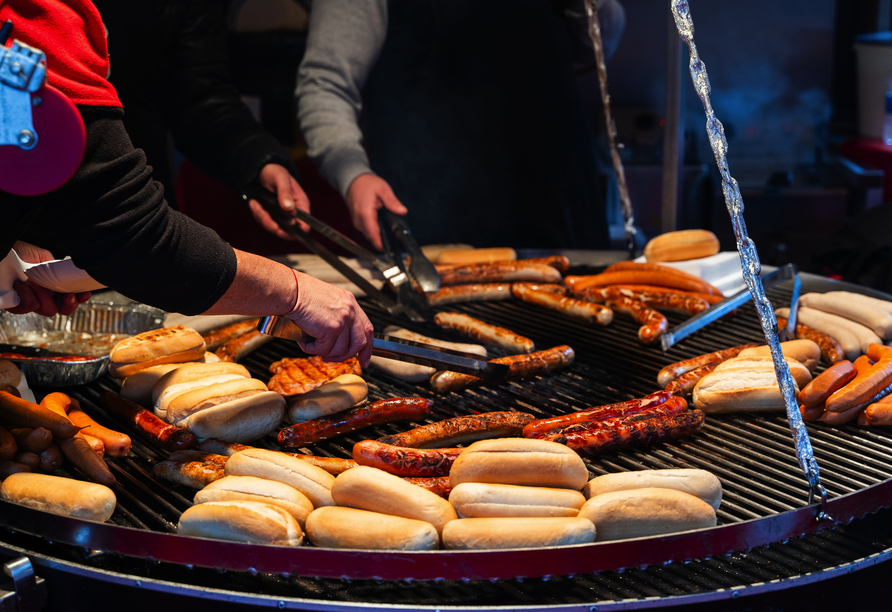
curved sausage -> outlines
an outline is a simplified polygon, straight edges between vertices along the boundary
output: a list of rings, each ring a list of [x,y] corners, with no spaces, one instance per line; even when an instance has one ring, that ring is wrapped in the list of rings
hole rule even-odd
[[[461,416],[418,427],[406,432],[378,438],[378,442],[410,448],[422,448],[445,447],[468,443],[479,440],[501,437],[516,437],[521,435],[525,426],[536,419],[533,415],[519,412],[492,412],[475,415]]]
[[[858,416],[858,424],[864,426],[887,425],[892,425],[892,395],[888,395],[877,402],[872,403],[863,411]]]
[[[375,467],[399,476],[430,477],[448,476],[451,466],[463,450],[459,448],[435,449],[413,449],[394,446],[371,440],[364,440],[355,444],[352,452],[354,460],[360,465]]]
[[[477,319],[464,314],[451,312],[439,312],[434,317],[434,323],[443,329],[455,331],[483,343],[498,346],[514,354],[529,353],[536,349],[533,341],[508,329],[488,324]]]
[[[111,391],[106,390],[99,397],[99,403],[112,414],[135,428],[138,435],[144,439],[170,452],[192,448],[195,443],[195,436],[187,430],[173,426],[163,421],[151,412]]]
[[[707,374],[711,373],[720,364],[716,363],[712,363],[689,371],[673,380],[666,386],[665,390],[674,396],[684,396],[691,395],[696,384]]]
[[[887,338],[892,336],[892,314],[870,303],[859,300],[846,295],[813,293],[803,294],[800,299],[801,305],[839,316],[858,323],[868,328],[880,338]]]
[[[711,290],[703,292],[712,295],[722,295],[722,293],[715,287],[698,277],[675,267],[653,262],[620,261],[607,267],[604,271],[608,273],[634,271],[653,272],[668,276],[677,276],[687,280],[699,281]]]
[[[701,366],[720,363],[737,356],[743,349],[760,346],[760,343],[748,343],[683,360],[668,365],[662,368],[658,374],[657,381],[660,386],[665,389],[670,382],[685,373]]]
[[[836,363],[818,375],[801,390],[798,399],[799,403],[807,408],[820,406],[823,410],[824,404],[831,395],[855,378],[857,372],[851,361],[843,360]]]
[[[721,297],[721,292],[704,281],[692,275],[670,274],[657,271],[643,270],[623,270],[585,276],[566,276],[563,281],[574,291],[582,291],[590,287],[613,285],[652,285],[695,293],[702,293]]]
[[[383,399],[339,413],[315,419],[283,428],[278,435],[278,442],[281,447],[289,449],[297,448],[367,427],[395,421],[423,419],[429,415],[433,402],[428,399],[417,397]]]
[[[131,438],[125,434],[107,428],[97,423],[88,415],[78,408],[74,408],[68,412],[69,417],[74,424],[83,428],[82,432],[86,435],[97,438],[103,442],[106,453],[112,457],[125,457],[130,454],[131,444]]]
[[[221,361],[230,362],[236,362],[255,350],[275,338],[271,336],[254,329],[227,341],[214,352],[219,357]]]
[[[836,412],[844,412],[868,400],[892,382],[892,357],[881,359],[862,374],[858,375],[846,385],[830,395],[825,404],[825,411]]]
[[[582,320],[588,323],[596,322],[601,325],[609,325],[613,319],[613,312],[609,307],[550,292],[532,288],[528,283],[513,283],[511,290],[514,296],[526,302],[554,310]]]
[[[533,421],[523,428],[523,436],[529,438],[541,438],[555,431],[580,423],[601,421],[635,415],[652,409],[668,401],[673,395],[666,390],[653,393],[641,398],[635,398],[621,402],[591,407],[568,414]]]
[[[476,283],[526,281],[556,283],[561,281],[561,272],[553,266],[544,263],[530,262],[521,260],[485,264],[453,265],[437,265],[436,269],[440,277],[441,286]]]
[[[505,380],[520,379],[551,372],[571,364],[575,358],[575,353],[572,348],[566,345],[562,345],[553,348],[524,355],[513,355],[490,360],[493,363],[509,364],[509,371]],[[485,380],[471,375],[448,371],[441,371],[432,376],[430,383],[433,390],[443,393],[460,390],[484,384]]]
[[[39,454],[33,452],[20,450],[13,456],[13,461],[27,466],[31,472],[36,472],[40,470],[40,458]]]
[[[801,405],[799,407],[803,420],[807,422],[819,421],[824,412],[824,407],[822,403],[821,405],[808,407]]]
[[[437,292],[425,294],[428,304],[432,306],[441,306],[456,303],[505,300],[511,299],[511,283],[478,283],[443,287]]]
[[[239,321],[214,329],[202,334],[202,337],[205,341],[207,351],[214,351],[228,341],[249,331],[256,330],[259,319],[254,318],[246,320]]]
[[[618,295],[607,300],[606,304],[614,310],[628,315],[641,325],[638,332],[639,340],[644,344],[649,344],[655,341],[666,331],[668,324],[666,317],[655,310],[649,308],[642,302],[623,295]]]
[[[627,422],[635,422],[672,416],[687,412],[688,404],[685,399],[677,396],[670,398],[665,402],[649,409],[635,414],[583,422],[579,423],[553,431],[551,435],[559,433],[567,435],[577,433],[591,432],[600,429],[610,429]]]
[[[797,322],[795,330],[795,337],[798,339],[808,339],[813,341],[820,347],[823,358],[829,363],[832,364],[845,359],[845,354],[839,342],[829,335]],[[787,324],[787,319],[782,317],[777,317],[777,324],[779,328],[784,328]]]

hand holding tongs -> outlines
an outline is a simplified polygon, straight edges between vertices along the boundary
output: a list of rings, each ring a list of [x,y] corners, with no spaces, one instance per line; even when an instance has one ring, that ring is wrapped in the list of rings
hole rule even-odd
[[[298,220],[306,223],[314,230],[373,266],[381,272],[390,286],[401,297],[407,296],[409,291],[415,292],[410,287],[408,274],[399,263],[390,258],[383,258],[367,250],[308,213],[298,209],[293,209],[293,218],[282,210],[275,195],[268,190],[257,185],[249,185],[242,196],[244,200],[251,199],[257,200],[278,224],[284,230],[299,240],[306,246],[351,281],[389,313],[394,314],[405,313],[413,322],[426,320],[418,311],[419,300],[415,307],[395,301],[383,293],[308,233],[301,230],[296,224]]]

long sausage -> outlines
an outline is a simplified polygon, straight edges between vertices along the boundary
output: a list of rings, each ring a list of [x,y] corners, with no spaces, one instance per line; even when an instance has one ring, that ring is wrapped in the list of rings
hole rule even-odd
[[[638,331],[639,340],[644,344],[649,344],[654,342],[666,331],[668,324],[666,317],[655,310],[646,306],[643,302],[623,295],[618,295],[607,300],[606,305],[615,311],[629,315],[641,326]]]
[[[27,451],[39,454],[44,451],[51,445],[53,440],[51,432],[44,428],[38,428],[34,429],[28,428],[15,428],[10,433],[14,436],[17,448],[22,451]]]
[[[810,408],[819,406],[823,409],[825,403],[830,396],[857,376],[853,363],[847,360],[837,362],[818,375],[801,390],[798,397],[798,402],[806,408]]]
[[[523,436],[529,438],[541,438],[560,429],[581,423],[601,421],[635,415],[652,409],[668,401],[673,395],[667,391],[663,390],[648,395],[642,398],[635,398],[621,402],[591,407],[568,414],[533,421],[524,427]]]
[[[635,294],[648,296],[658,301],[664,301],[668,304],[675,302],[676,308],[678,304],[676,300],[686,298],[698,298],[711,306],[725,299],[720,295],[714,295],[697,292],[692,292],[655,285],[623,284],[624,285],[593,286],[578,290],[577,293],[589,296],[596,300],[603,296],[605,290],[609,293],[614,291],[629,292]]]
[[[571,364],[575,358],[575,353],[572,348],[566,345],[561,345],[553,348],[524,355],[513,355],[490,360],[491,362],[510,365],[506,380],[520,379],[551,372]],[[436,391],[443,393],[460,390],[484,384],[484,379],[462,373],[447,371],[442,371],[433,375],[430,382],[432,388]]]
[[[671,416],[685,413],[688,409],[687,401],[680,397],[673,397],[665,402],[640,413],[614,418],[610,418],[579,423],[553,431],[551,435],[560,433],[564,435],[589,432],[601,429],[610,429],[627,422],[634,422]]]
[[[536,419],[533,415],[519,412],[491,412],[475,415],[461,416],[421,426],[405,432],[378,438],[379,442],[397,446],[412,448],[424,448],[445,447],[468,443],[479,440],[501,437],[516,437],[521,435],[525,425]]]
[[[111,413],[135,428],[138,435],[148,441],[170,452],[192,448],[196,441],[195,436],[187,430],[166,423],[149,411],[111,391],[106,390],[99,397],[99,403]]]
[[[707,374],[711,373],[720,364],[712,363],[691,370],[673,380],[666,386],[665,391],[675,396],[686,396],[691,395],[696,384]]]
[[[253,351],[274,339],[274,337],[263,333],[258,330],[254,329],[227,341],[214,352],[220,360],[226,362],[237,362]]]
[[[57,444],[67,460],[73,464],[89,479],[107,486],[117,485],[116,480],[104,460],[95,452],[83,437],[72,437],[64,439],[57,440]]]
[[[456,265],[440,265],[436,266],[440,279],[441,286],[476,283],[526,281],[556,283],[561,281],[561,272],[553,266],[547,264],[534,262],[525,262],[521,260],[482,264]]]
[[[707,282],[696,276],[672,266],[651,262],[620,261],[607,267],[604,271],[608,273],[619,272],[638,271],[655,272],[663,275],[672,276],[678,276],[685,279],[701,282],[711,290],[704,293],[712,295],[722,295],[721,291]]]
[[[662,272],[645,270],[624,270],[585,276],[566,276],[563,281],[574,291],[581,291],[589,287],[612,285],[627,285],[631,284],[652,285],[696,293],[702,293],[719,296],[723,295],[718,290],[700,279],[691,275],[667,274]]]
[[[284,453],[292,456],[321,468],[331,474],[337,475],[349,469],[358,465],[354,460],[341,458],[306,455],[299,453]]]
[[[691,315],[695,315],[710,307],[710,302],[699,295],[658,288],[647,291],[633,290],[623,286],[592,287],[577,294],[580,298],[595,302],[605,303],[619,296],[624,296],[641,302],[650,308],[660,311],[666,311],[679,312]]]
[[[453,463],[463,450],[459,448],[431,449],[414,449],[394,446],[371,440],[364,440],[355,444],[352,452],[354,460],[360,465],[375,467],[399,476],[428,477],[437,477],[448,476]]]
[[[864,373],[855,377],[852,381],[829,396],[825,404],[825,410],[832,412],[844,412],[866,401],[892,382],[892,357],[888,357],[879,360]]]
[[[210,351],[214,351],[228,341],[243,334],[256,329],[259,319],[254,318],[232,323],[206,332],[202,336],[206,344],[206,350]]]
[[[427,303],[432,306],[441,306],[455,303],[506,300],[512,298],[511,289],[511,283],[478,283],[463,285],[446,286],[436,292],[426,294]]]
[[[601,325],[609,325],[613,319],[613,312],[609,307],[546,291],[536,289],[528,283],[514,283],[511,288],[512,295],[523,301],[557,311],[582,320],[588,323],[596,322]]]
[[[456,331],[464,335],[483,343],[498,346],[514,354],[529,353],[536,349],[533,341],[508,329],[491,325],[465,314],[450,312],[439,312],[434,317],[434,323],[443,329]]]
[[[819,331],[801,323],[797,323],[795,330],[795,337],[798,339],[808,339],[813,341],[820,347],[823,358],[829,363],[832,364],[845,359],[845,354],[839,342],[827,334]],[[779,328],[785,328],[788,322],[787,318],[777,317],[777,324]]]
[[[580,454],[598,455],[651,445],[667,440],[676,439],[693,433],[701,428],[706,414],[699,410],[693,410],[684,413],[666,417],[661,417],[636,421],[629,419],[620,421],[613,428],[594,428],[589,431],[565,434],[559,432],[542,439],[565,444]]]
[[[722,350],[716,351],[676,362],[663,367],[658,374],[657,381],[660,386],[665,389],[670,382],[685,373],[701,366],[720,363],[737,356],[743,349],[760,346],[760,343],[749,343]]]
[[[74,424],[83,428],[83,434],[97,438],[103,442],[106,453],[112,457],[125,457],[129,455],[132,441],[130,437],[123,433],[106,428],[93,420],[92,418],[79,408],[74,408],[68,412],[69,417]]]
[[[356,407],[346,411],[300,423],[284,428],[278,433],[278,442],[281,447],[288,449],[298,448],[363,428],[390,422],[408,420],[421,420],[429,415],[433,402],[428,399],[417,397],[383,399],[363,406]]]

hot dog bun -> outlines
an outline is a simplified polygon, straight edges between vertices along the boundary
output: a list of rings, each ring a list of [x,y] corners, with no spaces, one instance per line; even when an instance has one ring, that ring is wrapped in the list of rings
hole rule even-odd
[[[181,363],[194,361],[203,357],[206,349],[205,341],[198,332],[186,326],[174,326],[140,333],[121,341],[112,348],[109,355],[109,373],[116,378],[124,378],[149,367],[166,363]]]
[[[718,365],[713,372],[703,377],[695,386],[693,392],[693,403],[695,407],[709,414],[757,411],[784,411],[786,407],[778,385],[772,359],[764,357],[736,358]],[[811,381],[811,375],[802,363],[786,357],[794,383],[794,393],[798,395],[800,388]]]
[[[230,380],[220,380],[224,377],[214,377],[215,383],[188,390],[168,399],[166,407],[166,420],[172,424],[179,425],[186,418],[202,410],[231,401],[240,399],[268,391],[265,383],[257,379],[240,377]],[[211,379],[203,379],[200,383]]]
[[[482,517],[575,517],[586,500],[582,493],[569,489],[511,485],[492,483],[480,483],[466,482],[458,485],[449,493],[449,501],[461,518]]]
[[[232,400],[200,410],[181,420],[179,425],[191,431],[198,439],[217,438],[225,441],[244,444],[261,438],[273,432],[283,421],[285,410],[285,398],[279,394],[271,391],[261,391],[248,396]]]
[[[507,518],[468,518],[452,521],[443,528],[443,546],[447,549],[467,550],[476,549],[498,549],[561,546],[589,543],[595,540],[596,527],[588,518],[572,517],[561,518],[547,517],[509,517]]]
[[[207,363],[196,362],[194,363],[182,364],[174,366],[157,380],[151,391],[152,404],[157,403],[160,395],[166,390],[174,386],[185,383],[197,381],[215,376],[236,375],[246,378],[252,377],[247,369],[242,365],[230,362],[221,362]]]
[[[821,358],[821,351],[819,346],[814,341],[806,339],[798,339],[780,343],[781,351],[785,357],[789,357],[803,364],[810,372],[814,372]],[[763,346],[745,349],[738,354],[738,358],[755,357],[771,357],[770,348],[767,344]]]
[[[104,522],[110,518],[116,508],[116,498],[113,491],[104,485],[37,473],[20,472],[8,476],[0,485],[0,497],[11,502],[47,512],[93,521]]]
[[[214,481],[195,494],[194,503],[199,504],[214,501],[258,501],[281,507],[292,515],[303,529],[308,515],[313,511],[313,506],[309,499],[299,491],[288,485],[277,481],[249,476],[226,476]]]
[[[561,444],[548,441],[519,438],[502,438],[474,442],[462,452],[453,464],[450,471],[450,481],[453,488],[464,482],[478,482],[565,488],[580,490],[588,480],[589,475],[584,463],[576,452]]]
[[[255,448],[251,448],[233,454],[226,463],[225,474],[236,476],[253,476],[278,481],[293,487],[308,497],[315,508],[335,505],[330,492],[336,478],[324,470],[307,462],[277,451]]]
[[[235,374],[224,374],[226,375],[215,376],[204,379],[173,385],[165,388],[154,403],[154,411],[156,415],[163,420],[168,421],[167,410],[171,400],[190,391],[225,382],[236,380],[243,380],[242,376]]]
[[[153,388],[158,381],[167,373],[184,365],[177,363],[169,363],[150,367],[139,371],[125,378],[122,384],[120,395],[126,399],[144,406],[153,405],[154,401],[152,395]]]
[[[306,393],[296,396],[289,401],[286,415],[289,423],[299,423],[346,410],[366,399],[368,394],[368,385],[362,378],[354,374],[344,374]]]
[[[423,521],[388,515],[354,508],[333,506],[315,509],[308,517],[306,526],[308,539],[318,547],[375,550],[433,550],[439,547],[439,535],[434,526]]]
[[[720,245],[716,235],[707,230],[693,229],[666,232],[652,239],[645,245],[644,254],[647,262],[669,262],[696,259],[714,255],[719,252]]]
[[[337,476],[331,490],[332,499],[339,505],[351,507],[424,521],[433,525],[439,534],[448,521],[457,519],[457,514],[450,502],[432,492],[410,483],[397,476],[376,468],[364,466],[358,466],[348,470]]]
[[[587,499],[603,494],[616,491],[625,491],[643,488],[655,488],[674,489],[698,497],[717,510],[721,502],[722,494],[722,485],[718,478],[709,471],[698,469],[657,469],[607,474],[595,477],[587,483],[582,492]]]
[[[716,515],[711,505],[695,496],[674,489],[652,488],[643,488],[605,493],[590,498],[583,506],[578,515],[592,521],[597,527],[596,541],[614,540],[651,536],[716,526]]]
[[[242,542],[286,546],[299,546],[303,540],[303,533],[296,519],[289,513],[280,507],[271,504],[254,501],[213,501],[192,506],[181,515],[178,525],[178,533],[182,535]]]

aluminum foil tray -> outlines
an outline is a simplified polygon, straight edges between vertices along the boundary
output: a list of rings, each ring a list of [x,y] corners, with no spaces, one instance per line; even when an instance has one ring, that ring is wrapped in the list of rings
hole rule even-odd
[[[97,379],[106,371],[109,353],[114,344],[125,338],[141,332],[163,327],[166,314],[160,309],[140,304],[125,304],[109,302],[89,302],[82,305],[70,316],[43,317],[34,313],[15,315],[0,310],[0,341],[11,344],[40,347],[60,352],[95,357],[95,359],[69,362],[50,359],[32,359],[12,360],[19,364],[30,386],[59,387],[86,384]]]

